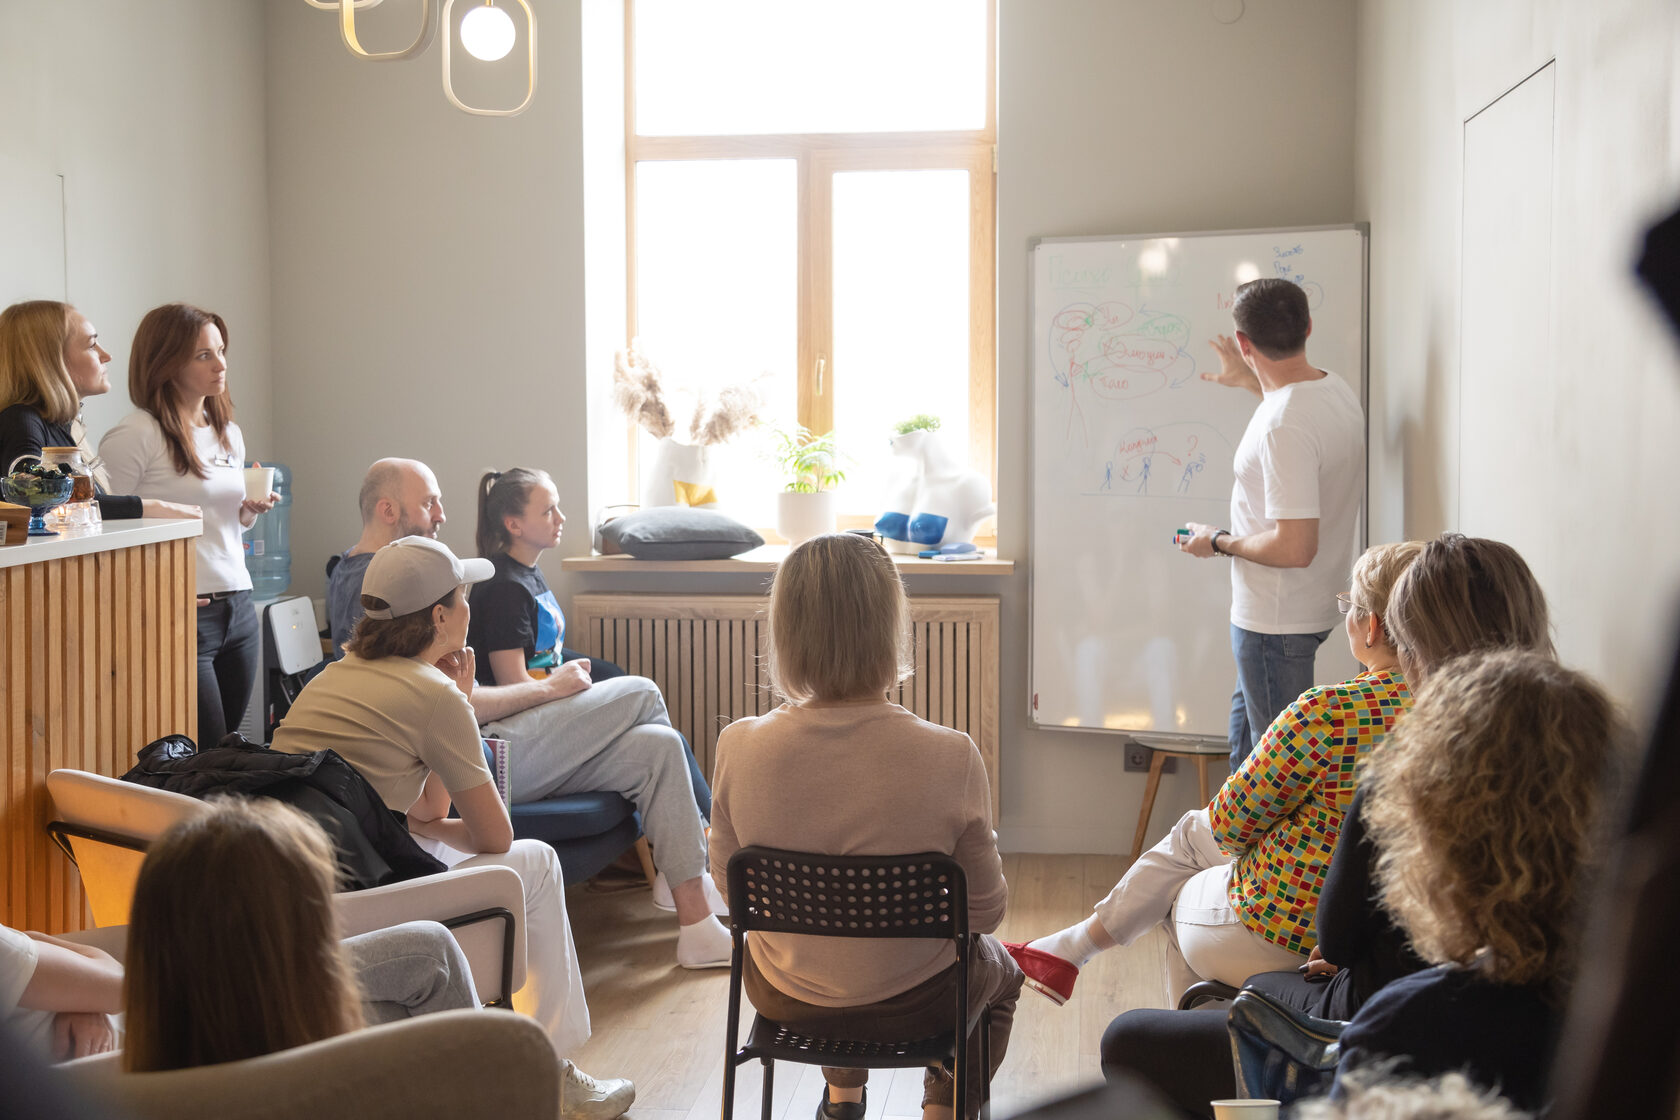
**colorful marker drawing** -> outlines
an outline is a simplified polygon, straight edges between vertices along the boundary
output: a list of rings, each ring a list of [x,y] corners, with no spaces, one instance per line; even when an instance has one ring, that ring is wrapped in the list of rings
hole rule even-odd
[[[1050,330],[1051,368],[1059,385],[1072,389],[1086,384],[1097,397],[1112,400],[1130,400],[1166,389],[1178,389],[1193,379],[1197,363],[1187,349],[1191,341],[1190,325],[1182,316],[1141,307],[1135,310],[1124,302],[1112,301],[1096,305],[1084,302],[1068,306],[1053,317]]]
[[[1146,497],[1183,496],[1197,498],[1222,499],[1229,484],[1229,470],[1206,473],[1211,458],[1218,463],[1229,463],[1232,449],[1228,441],[1214,427],[1198,422],[1185,422],[1154,428],[1136,427],[1125,432],[1114,446],[1112,456],[1104,464],[1096,493],[1114,493],[1114,482],[1133,483],[1125,492]],[[1163,486],[1161,479],[1171,480]]]
[[[1322,285],[1308,278],[1302,270],[1304,246],[1300,244],[1290,246],[1273,246],[1273,269],[1276,276],[1293,282],[1302,287],[1306,292],[1310,309],[1316,310],[1323,301],[1324,293]]]

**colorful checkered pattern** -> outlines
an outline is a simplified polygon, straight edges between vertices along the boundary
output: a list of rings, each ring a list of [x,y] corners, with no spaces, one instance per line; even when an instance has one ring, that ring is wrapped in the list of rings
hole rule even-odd
[[[1208,807],[1213,831],[1222,848],[1237,858],[1231,881],[1231,901],[1246,925],[1274,943],[1304,954],[1316,944],[1313,923],[1320,890],[1366,755],[1411,703],[1410,691],[1397,671],[1367,671],[1349,682],[1307,690],[1272,723],[1237,773],[1229,777]]]

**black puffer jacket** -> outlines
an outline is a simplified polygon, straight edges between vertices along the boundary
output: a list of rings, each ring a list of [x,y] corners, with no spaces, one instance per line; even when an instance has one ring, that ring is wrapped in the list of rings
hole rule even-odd
[[[325,829],[337,852],[342,889],[357,890],[442,872],[446,865],[417,847],[402,816],[387,808],[371,785],[349,763],[330,749],[295,756],[249,743],[237,734],[228,734],[217,747],[199,750],[188,737],[176,735],[156,740],[139,752],[137,764],[122,777],[124,781],[201,798],[217,793],[269,797],[286,802],[306,812]]]

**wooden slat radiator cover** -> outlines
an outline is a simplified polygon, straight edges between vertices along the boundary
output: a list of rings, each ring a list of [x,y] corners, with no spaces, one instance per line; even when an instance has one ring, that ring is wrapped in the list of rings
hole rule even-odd
[[[661,687],[673,724],[689,738],[705,774],[712,774],[718,733],[736,718],[767,713],[780,701],[771,694],[763,652],[768,634],[764,597],[745,595],[671,595],[640,593],[584,593],[573,597],[566,644],[618,664],[628,672],[650,678]],[[915,673],[889,697],[926,720],[966,732],[976,742],[987,768],[996,819],[998,798],[998,599],[994,597],[912,597]]]

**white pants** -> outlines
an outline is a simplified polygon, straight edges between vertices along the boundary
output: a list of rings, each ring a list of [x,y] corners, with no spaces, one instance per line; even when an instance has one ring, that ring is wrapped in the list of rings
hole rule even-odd
[[[508,853],[471,856],[437,842],[416,835],[415,842],[451,867],[505,866],[514,869],[521,878],[525,904],[526,982],[513,996],[513,1008],[534,1018],[545,1029],[557,1054],[563,1058],[573,1055],[591,1035],[590,1018],[581,981],[581,973],[566,911],[561,866],[553,848],[539,840],[515,839]]]
[[[1216,979],[1238,987],[1254,973],[1295,967],[1305,958],[1271,943],[1245,925],[1228,899],[1232,859],[1218,847],[1205,807],[1185,814],[1159,843],[1144,853],[1093,911],[1101,924],[1119,945],[1127,945],[1158,925],[1165,925],[1172,943],[1168,961],[1169,983],[1174,999],[1198,979]]]

